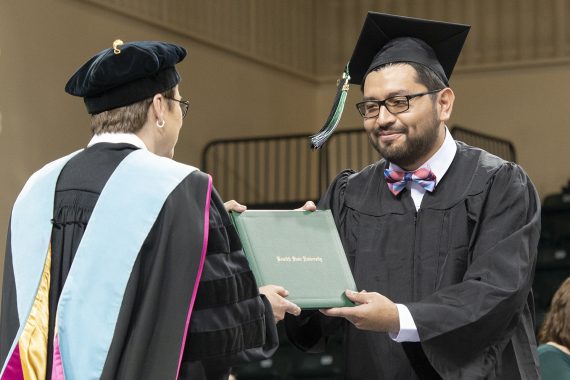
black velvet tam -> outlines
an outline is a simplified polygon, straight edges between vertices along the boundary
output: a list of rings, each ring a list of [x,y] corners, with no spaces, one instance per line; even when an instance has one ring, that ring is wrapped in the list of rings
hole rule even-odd
[[[460,53],[470,28],[468,25],[450,23],[371,12],[368,12],[360,35],[351,59],[349,65],[351,79],[349,83],[362,84],[367,74],[376,68],[384,64],[398,62],[413,62],[424,65],[431,69],[447,84]]]
[[[69,80],[65,87],[65,91],[71,95],[83,97],[89,114],[95,114],[119,107],[125,106],[150,97],[170,89],[179,83],[180,77],[174,66],[186,57],[186,50],[178,45],[154,41],[145,41],[124,43],[115,40],[114,47],[103,50],[86,62]]]

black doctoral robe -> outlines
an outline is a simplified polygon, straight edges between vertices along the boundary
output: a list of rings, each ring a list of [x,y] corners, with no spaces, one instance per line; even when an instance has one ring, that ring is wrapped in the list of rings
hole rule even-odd
[[[135,262],[120,310],[114,334],[102,374],[101,379],[171,379],[175,377],[183,335],[180,330],[181,323],[162,311],[167,308],[180,318],[187,314],[189,302],[179,303],[180,298],[189,300],[195,279],[185,273],[186,267],[200,260],[200,251],[196,251],[198,240],[189,227],[193,222],[203,226],[203,220],[197,219],[202,211],[197,206],[206,199],[204,194],[196,194],[196,183],[207,183],[208,177],[203,173],[196,171],[186,177],[167,198]],[[210,203],[208,248],[185,345],[179,379],[226,379],[231,366],[268,357],[277,349],[278,339],[270,304],[264,296],[260,296],[253,275],[241,250],[241,244],[218,193],[213,189]],[[59,176],[56,188],[52,235],[51,284],[50,288],[47,378],[51,377],[54,326],[58,300],[80,242],[102,189],[119,163],[137,148],[129,144],[98,143],[78,154],[67,163]],[[6,252],[0,330],[0,363],[4,363],[19,326],[16,304],[16,292],[13,273],[9,230]]]
[[[347,379],[535,379],[539,378],[534,329],[534,308],[531,287],[535,266],[540,226],[540,202],[534,187],[524,171],[515,164],[504,161],[482,150],[457,142],[457,153],[449,169],[432,193],[426,193],[417,213],[408,189],[395,196],[388,189],[383,173],[388,163],[382,160],[357,173],[346,171],[339,174],[319,203],[319,208],[332,210],[358,288],[381,293],[393,301],[407,306],[417,327],[421,342],[397,343],[386,334],[359,330],[344,320],[328,318],[319,313],[305,312],[300,318],[286,317],[287,335],[300,349],[311,351],[321,350],[326,335],[340,325],[344,326]]]

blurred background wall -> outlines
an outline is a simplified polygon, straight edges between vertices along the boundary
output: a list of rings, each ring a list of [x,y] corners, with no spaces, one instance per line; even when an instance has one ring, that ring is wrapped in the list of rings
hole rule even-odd
[[[367,10],[472,24],[472,30],[451,82],[457,96],[451,123],[513,141],[517,150],[518,162],[528,171],[542,197],[559,190],[569,180],[568,147],[570,140],[570,111],[568,89],[570,82],[570,0],[190,0],[186,1],[128,0],[1,0],[0,8],[0,236],[5,236],[12,204],[27,178],[45,163],[84,146],[90,137],[88,118],[82,100],[65,94],[63,90],[66,81],[81,64],[118,38],[127,41],[151,39],[179,43],[189,50],[188,58],[178,67],[182,75],[181,94],[191,102],[190,113],[185,122],[176,151],[176,160],[199,167],[201,151],[210,140],[220,138],[314,132],[320,128],[330,109],[337,78],[350,56]],[[361,96],[357,85],[352,87],[340,128],[358,127],[362,124],[353,105]]]

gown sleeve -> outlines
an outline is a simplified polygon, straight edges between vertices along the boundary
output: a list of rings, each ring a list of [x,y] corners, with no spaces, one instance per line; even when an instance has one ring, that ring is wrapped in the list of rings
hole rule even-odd
[[[284,321],[286,334],[291,343],[301,350],[307,352],[316,353],[324,351],[327,339],[338,331],[346,323],[345,319],[328,317],[315,310],[303,310],[300,316],[296,317],[287,313]],[[333,215],[337,228],[340,232],[342,242],[347,253],[351,252],[353,247],[350,238],[351,234],[348,233],[346,221],[347,214],[347,210],[344,204],[344,196],[349,176],[355,172],[351,170],[347,170],[340,173],[331,184],[319,202],[318,209],[330,209]]]
[[[490,372],[514,334],[530,295],[540,229],[540,203],[536,190],[523,170],[515,164],[505,162],[491,177],[484,191],[467,199],[468,216],[471,232],[468,250],[468,266],[461,282],[441,289],[419,301],[406,304],[410,311],[417,326],[422,348],[432,366],[445,378],[475,378]]]
[[[184,361],[201,363],[208,379],[218,378],[207,374],[219,373],[221,368],[262,360],[270,357],[278,347],[278,336],[270,303],[258,290],[255,279],[246,259],[236,231],[217,191],[213,189],[210,210],[210,221],[207,254],[199,287],[184,354]]]

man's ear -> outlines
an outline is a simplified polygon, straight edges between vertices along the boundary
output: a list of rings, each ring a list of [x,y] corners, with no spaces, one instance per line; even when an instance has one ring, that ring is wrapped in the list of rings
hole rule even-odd
[[[450,119],[454,103],[455,95],[452,89],[447,87],[441,91],[438,95],[437,101],[439,118],[441,121],[446,122]]]

